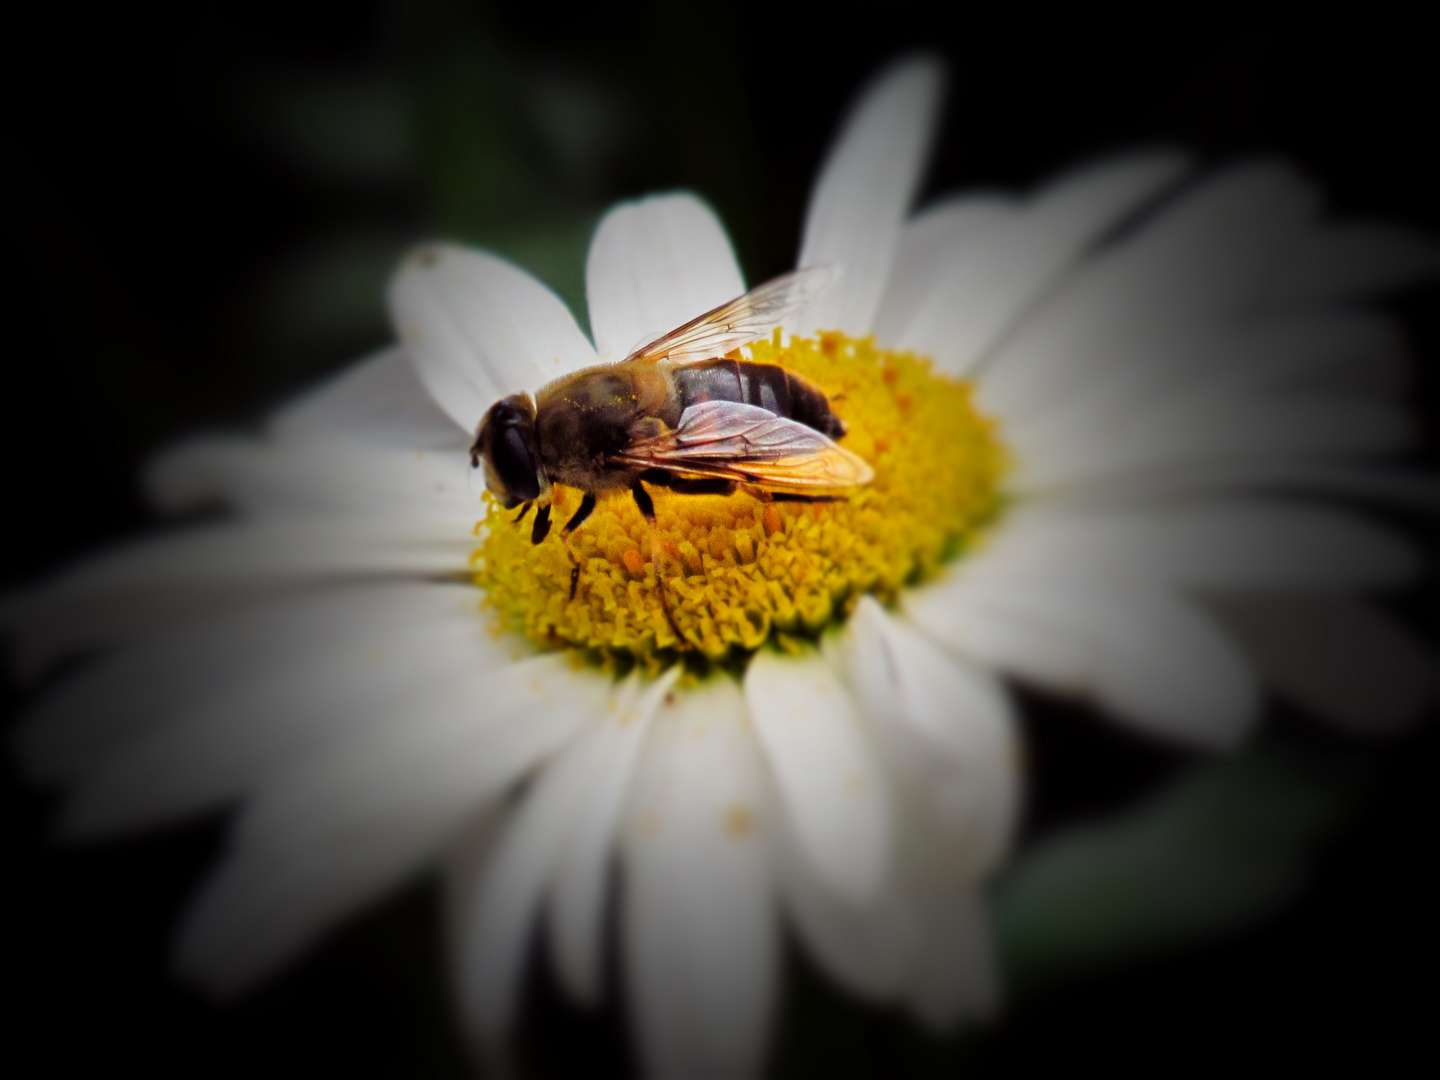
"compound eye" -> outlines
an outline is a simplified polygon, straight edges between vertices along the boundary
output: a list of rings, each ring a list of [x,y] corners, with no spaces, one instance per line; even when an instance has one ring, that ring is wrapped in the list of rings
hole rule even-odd
[[[521,430],[514,426],[506,426],[497,432],[492,448],[491,461],[498,477],[509,496],[520,501],[530,501],[539,497],[540,491],[534,456]]]

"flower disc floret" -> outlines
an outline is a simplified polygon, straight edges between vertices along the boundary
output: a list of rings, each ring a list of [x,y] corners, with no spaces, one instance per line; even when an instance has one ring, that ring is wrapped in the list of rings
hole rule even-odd
[[[830,332],[782,343],[779,335],[749,347],[751,361],[778,364],[803,376],[826,393],[848,430],[841,444],[873,465],[875,480],[835,502],[805,504],[766,500],[743,490],[728,496],[683,495],[653,488],[662,568],[673,618],[689,649],[714,662],[741,662],[769,641],[788,648],[845,618],[860,595],[870,593],[889,603],[902,587],[923,581],[974,542],[998,509],[1005,454],[993,422],[976,410],[970,385],[933,372],[930,361],[913,353],[879,349],[872,341]],[[556,529],[542,544],[532,545],[528,523],[520,525],[493,500],[477,531],[485,537],[475,553],[476,580],[503,625],[546,647],[579,649],[601,657],[652,663],[682,648],[657,596],[649,526],[628,494],[606,497],[583,527],[564,540]],[[554,517],[563,522],[579,506],[582,492],[556,487]],[[570,592],[573,565],[581,567],[573,599]]]

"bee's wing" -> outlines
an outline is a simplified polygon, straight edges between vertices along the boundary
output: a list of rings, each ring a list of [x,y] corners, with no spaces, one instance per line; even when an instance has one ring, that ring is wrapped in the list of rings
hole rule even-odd
[[[839,267],[812,266],[781,275],[710,311],[632,352],[625,360],[667,360],[682,363],[715,358],[766,336],[825,292],[839,278]]]
[[[639,467],[654,467],[701,476],[723,477],[765,488],[840,488],[868,484],[875,474],[867,462],[814,429],[755,406],[725,401],[708,401],[686,408],[676,429],[656,437],[632,443],[618,458],[621,463]]]

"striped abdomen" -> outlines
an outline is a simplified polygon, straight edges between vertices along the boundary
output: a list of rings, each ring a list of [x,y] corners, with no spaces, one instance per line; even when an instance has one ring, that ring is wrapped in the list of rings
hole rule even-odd
[[[694,404],[714,400],[732,401],[756,406],[814,429],[836,440],[845,434],[845,426],[832,411],[824,394],[799,376],[776,365],[729,359],[717,359],[676,368],[672,373],[682,411]]]

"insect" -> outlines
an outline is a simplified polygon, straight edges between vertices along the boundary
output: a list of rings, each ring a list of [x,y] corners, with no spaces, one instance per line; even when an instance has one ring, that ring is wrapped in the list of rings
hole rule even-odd
[[[561,530],[567,537],[590,517],[601,494],[628,490],[651,527],[651,555],[660,581],[654,502],[646,485],[688,494],[727,494],[742,486],[766,500],[832,501],[836,491],[871,482],[873,471],[866,461],[835,443],[847,430],[821,390],[781,366],[725,357],[728,352],[765,337],[830,287],[839,272],[829,267],[810,267],[779,276],[640,347],[617,363],[587,368],[552,381],[537,392],[513,394],[492,405],[480,423],[471,450],[472,468],[484,464],[486,486],[508,508],[523,505],[517,524],[536,506],[531,540],[538,545],[549,533],[552,486],[559,483],[584,492],[581,504]],[[664,589],[659,589],[663,609],[674,630]],[[572,571],[571,596],[578,580],[579,565]]]

